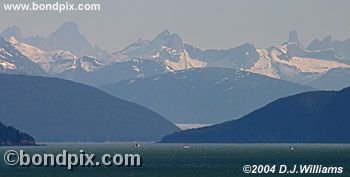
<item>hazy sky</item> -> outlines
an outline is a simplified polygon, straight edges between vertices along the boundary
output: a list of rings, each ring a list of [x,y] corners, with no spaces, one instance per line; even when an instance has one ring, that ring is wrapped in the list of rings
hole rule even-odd
[[[40,12],[23,13],[15,12],[4,12],[1,6],[0,15],[0,31],[11,25],[16,25],[20,27],[25,35],[38,35],[45,36],[54,31],[65,21],[73,21],[78,24],[82,33],[88,38],[90,42],[110,51],[120,50],[139,38],[151,39],[165,29],[180,34],[186,42],[194,44],[202,48],[230,48],[248,42],[252,43],[259,47],[268,47],[272,45],[279,44],[287,39],[288,32],[293,29],[297,30],[303,43],[308,44],[313,38],[321,38],[331,35],[336,39],[342,39],[350,38],[350,1],[346,0],[221,0],[73,0],[77,2],[102,2],[102,12],[65,12],[61,14],[49,12],[44,13]],[[1,0],[0,4],[6,2],[14,0]],[[61,0],[45,0],[49,2],[55,2]],[[25,2],[30,2],[30,0],[15,0]]]

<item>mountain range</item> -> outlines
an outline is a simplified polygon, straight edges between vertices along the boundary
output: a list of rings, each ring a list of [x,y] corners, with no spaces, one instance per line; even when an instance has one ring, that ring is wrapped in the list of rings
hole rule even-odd
[[[201,49],[193,45],[185,43],[179,35],[165,30],[151,40],[140,39],[119,51],[108,53],[97,47],[93,47],[80,32],[77,25],[72,22],[67,22],[47,37],[23,37],[19,28],[14,26],[7,29],[0,34],[12,46],[28,60],[40,66],[46,75],[68,79],[86,84],[98,86],[123,80],[150,76],[194,68],[213,67],[221,67],[247,71],[278,79],[290,81],[320,89],[330,89],[322,85],[328,85],[328,81],[320,79],[325,83],[313,85],[314,81],[334,69],[350,68],[350,62],[348,50],[350,44],[349,40],[342,41],[334,40],[330,37],[322,40],[315,40],[306,48],[301,44],[296,31],[291,31],[286,43],[265,49],[260,49],[249,43],[231,49]],[[3,63],[1,73],[23,73],[23,70],[35,70],[29,65],[19,67],[20,63],[15,63],[8,61]],[[148,62],[141,62],[136,66],[130,63],[134,61],[144,61]],[[120,71],[132,74],[123,77]],[[148,68],[142,71],[134,68]],[[343,87],[330,87],[335,90]],[[107,73],[109,79],[104,79]],[[110,68],[119,68],[114,71]],[[22,71],[15,69],[20,67]]]
[[[165,135],[179,130],[176,126],[171,123],[158,114],[150,110],[139,105],[116,98],[92,87],[64,80],[55,78],[0,74],[0,121],[7,125],[13,126],[32,135],[37,141],[44,142],[94,142],[117,141],[156,141]]]
[[[101,57],[107,54],[107,52],[101,49],[97,46],[93,47],[91,43],[83,36],[79,30],[77,25],[72,22],[65,22],[54,32],[50,34],[46,37],[40,36],[35,36],[23,37],[21,30],[17,26],[13,26],[6,29],[0,34],[3,38],[9,39],[13,37],[22,42],[36,47],[46,51],[52,51],[63,50],[68,51],[75,55],[80,56],[89,55],[97,57]]]
[[[345,60],[349,63],[350,61],[350,39],[349,39],[342,41],[338,40],[334,40],[333,41],[332,36],[328,36],[322,40],[316,39],[313,41],[311,43],[307,48],[309,50],[315,51],[316,50],[320,51],[325,50],[333,50],[337,55],[339,57]]]
[[[307,85],[311,81],[319,77],[333,68],[348,68],[350,65],[346,64],[345,59],[339,58],[333,50],[324,50],[310,51],[304,48],[299,44],[292,42],[287,42],[279,46],[273,46],[267,49],[258,49],[252,44],[248,43],[235,48],[224,50],[203,50],[187,45],[189,49],[189,56],[200,59],[207,62],[207,66],[216,67],[224,67],[243,70],[267,76],[274,78],[281,79]],[[295,32],[293,33],[295,39],[290,39],[287,41],[293,41],[298,39]]]
[[[269,104],[264,107],[253,112],[237,120],[227,122],[209,127],[175,133],[167,136],[161,142],[168,143],[350,143],[349,125],[350,121],[349,117],[350,111],[347,106],[350,99],[350,87],[339,91],[322,91],[308,92],[280,99]]]
[[[3,38],[0,38],[0,72],[4,73],[13,74],[17,74],[38,75],[44,75],[45,73],[43,69],[38,65],[35,63],[31,61],[19,51],[8,41]]]
[[[212,124],[238,118],[255,110],[278,98],[288,96],[307,91],[313,90],[312,88],[289,82],[268,77],[261,75],[243,71],[226,68],[199,68],[173,72],[161,75],[150,77],[127,80],[112,84],[102,86],[101,89],[115,96],[147,107],[155,111],[165,117],[172,122],[183,124],[193,124],[197,123],[206,124]]]
[[[296,31],[291,31],[285,43],[267,48],[256,48],[254,44],[248,43],[229,49],[202,49],[194,45],[185,43],[179,34],[165,30],[151,40],[139,39],[121,50],[109,53],[90,43],[74,22],[67,22],[47,36],[23,36],[21,30],[15,26],[6,29],[0,33],[0,74],[0,120],[6,125],[13,126],[30,134],[40,141],[58,142],[66,141],[157,141],[166,135],[162,142],[235,142],[239,143],[302,142],[308,143],[319,142],[349,142],[345,128],[348,113],[344,106],[350,89],[341,89],[350,86],[350,39],[342,41],[333,39],[329,36],[322,40],[316,39],[308,45],[302,44]],[[172,123],[179,123],[185,127],[204,124],[208,125],[217,124],[209,127],[175,133],[180,130]],[[325,92],[327,91],[308,92],[306,91],[318,90],[342,90]],[[108,94],[94,87],[98,87],[110,94]]]

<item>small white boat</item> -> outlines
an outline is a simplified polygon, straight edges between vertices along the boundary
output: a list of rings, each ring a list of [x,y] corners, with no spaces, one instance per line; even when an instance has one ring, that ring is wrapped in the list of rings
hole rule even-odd
[[[184,145],[184,147],[182,148],[186,149],[190,149],[190,146],[188,145]]]
[[[137,144],[134,145],[135,148],[140,148],[141,146],[141,145],[137,143]]]

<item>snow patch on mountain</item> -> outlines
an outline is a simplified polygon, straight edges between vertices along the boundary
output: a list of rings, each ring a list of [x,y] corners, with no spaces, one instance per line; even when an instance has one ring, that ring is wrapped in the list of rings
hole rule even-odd
[[[13,55],[8,52],[3,48],[0,48],[0,53],[5,54],[3,55],[0,55],[3,59],[7,59],[6,58],[4,55],[10,56],[12,57]]]
[[[12,63],[6,61],[2,61],[0,58],[0,65],[2,69],[7,70],[15,70],[16,69],[16,65]]]
[[[45,71],[50,74],[56,74],[65,72],[69,70],[73,70],[80,69],[87,72],[91,72],[98,69],[102,67],[102,64],[98,62],[97,58],[93,57],[85,56],[79,58],[70,52],[68,51],[60,50],[47,52],[25,43],[17,41],[13,36],[9,40],[10,44],[16,48],[20,52],[30,60],[35,63],[39,64],[41,68]]]
[[[88,72],[92,72],[96,71],[100,69],[104,66],[96,57],[90,56],[82,56],[84,57],[80,57],[78,60],[80,63],[80,68],[82,68],[82,70]]]
[[[252,68],[247,69],[247,71],[263,75],[273,78],[280,79],[280,77],[275,70],[272,64],[271,58],[270,58],[267,50],[259,49],[257,49],[257,51],[259,54],[259,59],[254,65]]]
[[[287,64],[288,65],[294,66],[300,70],[301,72],[310,73],[323,73],[329,71],[330,69],[337,68],[349,68],[350,66],[350,65],[345,64],[336,62],[337,61],[328,61],[311,58],[304,58],[296,57],[292,57]],[[282,60],[281,62],[286,62]]]
[[[13,46],[9,41],[4,38],[0,37],[0,71],[1,73],[14,74],[39,75],[44,74],[44,71],[36,64],[31,61]]]
[[[329,59],[321,58],[326,56],[324,51],[309,51],[301,48],[293,43],[286,43],[281,46],[273,47],[266,50],[262,49],[256,49],[259,54],[259,60],[255,63],[253,67],[244,70],[255,73],[260,74],[274,78],[283,79],[296,82],[305,82],[310,79],[313,79],[323,73],[335,68],[350,68],[350,65],[339,62],[336,58],[331,58]],[[332,55],[328,56],[336,57]]]
[[[292,66],[296,68],[301,72],[312,73],[322,73],[334,68],[341,68],[350,67],[350,66],[336,61],[332,61],[324,60],[317,58],[313,58],[306,56],[291,55],[290,44],[286,44],[278,48],[273,48],[270,53],[272,60],[286,65]],[[305,54],[309,51],[304,50]],[[303,50],[299,48],[298,48],[298,50]],[[313,52],[314,56],[316,52]]]
[[[165,60],[165,63],[169,71],[175,71],[188,69],[193,68],[202,68],[206,66],[206,63],[199,60],[193,59],[188,55],[187,51],[183,50],[185,51],[180,54],[178,61]]]
[[[37,48],[27,44],[23,43],[17,41],[15,37],[11,37],[8,41],[9,41],[11,45],[12,45],[19,51],[24,55],[29,58],[32,62],[37,63],[43,62],[47,62],[46,58],[40,57],[42,55],[47,53]]]
[[[175,71],[187,69],[192,68],[201,68],[206,66],[206,62],[190,57],[184,46],[185,45],[183,41],[179,35],[175,33],[170,33],[167,29],[154,38],[152,41],[139,39],[138,41],[130,45],[124,49],[120,51],[113,53],[110,58],[110,62],[123,62],[135,59],[153,60],[154,61],[165,64],[168,71]]]

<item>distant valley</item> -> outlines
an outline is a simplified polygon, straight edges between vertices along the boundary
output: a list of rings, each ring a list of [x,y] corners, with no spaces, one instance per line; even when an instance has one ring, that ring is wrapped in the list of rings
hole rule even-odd
[[[350,122],[349,116],[350,112],[346,105],[350,99],[350,87],[340,91],[322,91],[308,92],[280,99],[271,103],[266,106],[247,115],[238,120],[231,121],[208,127],[176,133],[163,138],[162,142],[167,143],[350,143],[350,136],[348,126]]]
[[[314,90],[313,88],[304,86],[294,83],[276,79],[244,71],[225,68],[202,68],[200,69],[191,69],[184,71],[179,71],[157,76],[128,80],[113,84],[102,86],[101,89],[117,97],[143,105],[157,112],[171,121],[175,123],[195,124],[196,123],[212,124],[238,118],[279,98],[307,91]]]

